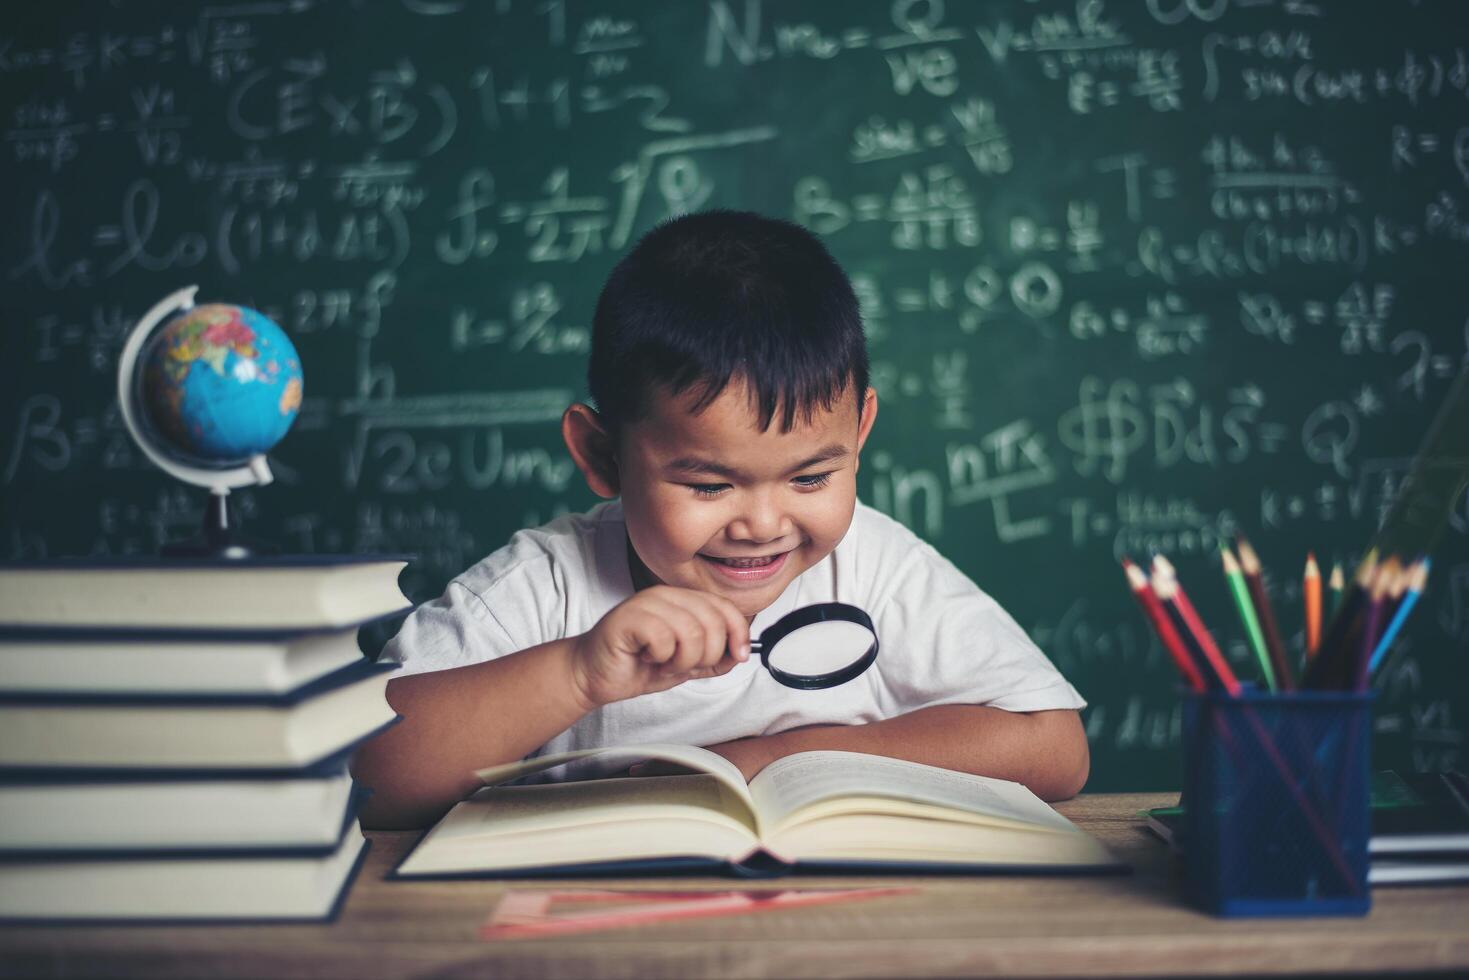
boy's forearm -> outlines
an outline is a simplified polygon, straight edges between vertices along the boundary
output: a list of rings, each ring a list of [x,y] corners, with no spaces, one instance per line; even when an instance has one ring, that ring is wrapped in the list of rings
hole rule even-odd
[[[713,747],[739,765],[748,776],[778,758],[804,751],[835,749],[886,756],[1023,783],[1044,800],[1058,800],[1075,796],[1085,782],[1089,768],[1089,751],[1078,713],[1072,710],[1023,713],[976,705],[943,705],[921,709],[904,715],[868,724],[811,726],[773,735],[730,742]]]
[[[492,661],[394,679],[387,686],[387,700],[403,719],[358,751],[352,769],[358,782],[373,789],[363,816],[364,825],[376,828],[425,827],[477,787],[473,770],[519,760],[568,728],[586,712],[571,673],[571,641],[561,639]]]

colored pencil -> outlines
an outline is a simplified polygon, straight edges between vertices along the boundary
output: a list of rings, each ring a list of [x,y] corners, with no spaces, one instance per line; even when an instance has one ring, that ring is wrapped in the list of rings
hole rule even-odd
[[[1366,622],[1361,637],[1360,647],[1354,662],[1353,685],[1356,690],[1365,690],[1369,676],[1369,664],[1377,643],[1381,636],[1382,612],[1391,583],[1396,579],[1398,569],[1389,566],[1391,559],[1378,568],[1374,574],[1366,609]]]
[[[1341,603],[1345,586],[1345,578],[1341,563],[1338,561],[1333,564],[1329,579],[1329,588],[1331,596],[1331,615],[1335,615]]]
[[[1360,646],[1360,638],[1378,566],[1377,556],[1374,551],[1359,565],[1346,588],[1342,602],[1323,639],[1323,665],[1322,686],[1329,689],[1347,690],[1353,687],[1356,674],[1357,652]]]
[[[1207,686],[1202,675],[1149,583],[1144,572],[1129,559],[1124,558],[1122,562],[1129,585],[1152,625],[1164,648],[1191,689],[1197,692],[1205,691]]]
[[[1176,610],[1186,626],[1187,631],[1202,653],[1208,666],[1219,683],[1231,696],[1238,697],[1241,693],[1241,686],[1217,645],[1205,627],[1177,579],[1176,571],[1170,562],[1160,554],[1153,558],[1153,589],[1162,603]]]
[[[1178,581],[1176,571],[1168,560],[1160,555],[1155,555],[1152,564],[1152,588],[1161,603],[1179,615],[1197,643],[1214,675],[1231,697],[1240,697],[1244,692]],[[1318,842],[1335,865],[1343,881],[1355,895],[1359,890],[1355,873],[1346,861],[1337,841],[1310,800],[1305,797],[1300,779],[1274,743],[1273,737],[1249,705],[1244,708],[1244,717],[1257,742],[1281,776],[1283,785],[1316,834]],[[1220,734],[1229,738],[1229,729],[1223,728]]]
[[[1416,563],[1406,566],[1399,566],[1394,569],[1391,580],[1388,584],[1382,612],[1382,626],[1387,626],[1392,621],[1399,606],[1403,600],[1408,586],[1412,579],[1412,575]]]
[[[1263,567],[1258,555],[1250,544],[1242,535],[1237,538],[1240,567],[1254,604],[1256,616],[1262,633],[1278,689],[1289,692],[1295,689],[1295,680],[1291,671],[1272,606],[1266,593],[1263,580]]]
[[[1244,626],[1250,647],[1259,662],[1268,690],[1275,691],[1280,688],[1260,625],[1251,601],[1248,588],[1238,563],[1226,545],[1220,544],[1220,551],[1225,578],[1238,613]]]
[[[1408,570],[1408,584],[1403,598],[1371,657],[1368,664],[1369,675],[1377,670],[1426,587],[1430,564],[1429,559],[1423,558]]]
[[[1322,582],[1319,568],[1313,553],[1308,553],[1307,561],[1303,578],[1303,593],[1305,609],[1305,647],[1307,659],[1315,656],[1320,643],[1322,602]]]
[[[1302,684],[1303,688],[1323,689],[1349,686],[1351,682],[1350,663],[1352,658],[1349,637],[1357,631],[1367,589],[1377,565],[1377,556],[1374,548],[1360,563],[1354,576],[1351,588],[1345,590],[1325,631],[1317,657],[1312,662]]]
[[[1218,674],[1209,663],[1209,659],[1200,645],[1193,639],[1194,633],[1175,602],[1165,602],[1159,597],[1165,616],[1180,638],[1184,649],[1198,668],[1204,679],[1207,688],[1211,690],[1225,690],[1225,684]],[[1155,577],[1150,580],[1150,588],[1158,581]]]

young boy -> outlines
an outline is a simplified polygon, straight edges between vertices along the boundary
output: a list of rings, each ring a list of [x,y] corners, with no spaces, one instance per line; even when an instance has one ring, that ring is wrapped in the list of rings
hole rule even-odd
[[[573,404],[562,419],[564,442],[594,493],[613,501],[522,533],[451,582],[442,597],[415,610],[383,655],[404,665],[387,690],[403,720],[360,751],[354,773],[374,791],[366,821],[380,827],[423,826],[475,788],[475,768],[568,749],[653,742],[701,744],[731,760],[749,778],[779,756],[815,748],[868,752],[1020,781],[1047,800],[1072,796],[1085,782],[1090,756],[1077,712],[1085,703],[996,602],[905,527],[856,501],[857,460],[878,413],[857,304],[847,277],[814,236],[794,224],[718,210],[671,220],[647,234],[610,274],[596,309],[588,383],[595,407]],[[867,610],[880,636],[881,654],[869,671],[837,688],[809,691],[781,687],[749,653],[749,638],[795,607],[840,600]]]

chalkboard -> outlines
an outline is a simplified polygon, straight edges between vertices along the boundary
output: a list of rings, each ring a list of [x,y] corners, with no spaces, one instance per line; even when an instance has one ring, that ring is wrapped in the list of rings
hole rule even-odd
[[[859,479],[861,497],[929,538],[1008,608],[1087,697],[1096,790],[1178,785],[1176,680],[1123,587],[1119,555],[1168,554],[1244,675],[1256,676],[1217,567],[1216,544],[1243,530],[1266,560],[1283,629],[1300,648],[1299,576],[1306,554],[1353,560],[1387,509],[1436,408],[1469,355],[1469,30],[1455,0],[1367,4],[1296,0],[681,2],[405,0],[370,4],[261,0],[240,5],[39,4],[11,13],[0,39],[3,357],[0,361],[0,527],[7,558],[152,552],[199,522],[202,494],[169,482],[130,445],[115,405],[113,368],[126,331],[154,301],[182,286],[268,312],[292,334],[307,366],[304,413],[273,459],[279,482],[238,498],[251,532],[296,551],[411,551],[419,556],[403,581],[419,601],[522,527],[592,503],[558,438],[558,414],[581,396],[591,310],[604,276],[637,236],[668,215],[715,206],[755,209],[812,228],[850,272],[861,297],[882,409]],[[1461,500],[1438,547],[1430,590],[1381,686],[1375,762],[1420,770],[1461,762],[1469,683],[1469,504]]]

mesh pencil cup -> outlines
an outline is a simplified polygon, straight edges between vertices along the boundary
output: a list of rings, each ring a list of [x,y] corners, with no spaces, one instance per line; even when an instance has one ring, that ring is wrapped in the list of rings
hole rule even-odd
[[[1185,811],[1182,842],[1190,897],[1200,908],[1221,916],[1315,916],[1367,914],[1371,906],[1368,867],[1371,694],[1327,691],[1263,694],[1248,688],[1238,699],[1221,692],[1190,694],[1184,703]]]

